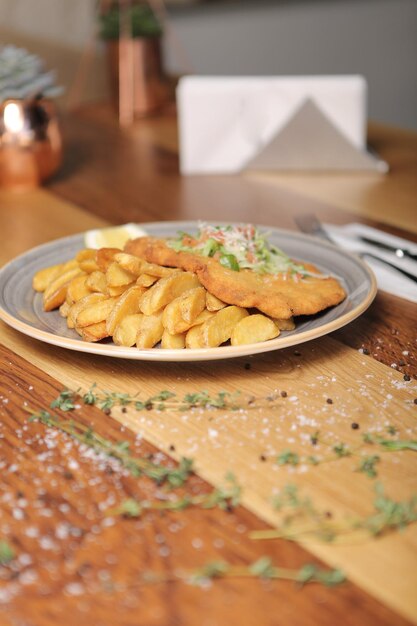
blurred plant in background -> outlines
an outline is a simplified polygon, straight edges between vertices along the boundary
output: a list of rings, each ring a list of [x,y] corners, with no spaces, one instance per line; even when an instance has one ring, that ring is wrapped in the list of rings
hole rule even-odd
[[[36,55],[30,53],[26,50],[11,45],[0,48],[0,102],[10,99],[27,99],[37,97],[41,95],[50,98],[62,95],[63,89],[55,85],[55,73],[52,71],[45,71],[44,64],[42,60]]]
[[[106,3],[101,2],[99,14],[100,37],[107,40],[118,39],[121,31],[121,11],[126,10],[126,20],[130,28],[130,33],[133,38],[148,37],[159,37],[164,33],[160,22],[155,13],[147,2],[138,2],[124,8],[120,2],[112,2],[108,7]]]

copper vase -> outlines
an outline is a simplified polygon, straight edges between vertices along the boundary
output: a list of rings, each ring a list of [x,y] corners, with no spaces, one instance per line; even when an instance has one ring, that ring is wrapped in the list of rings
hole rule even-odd
[[[167,87],[164,80],[162,65],[161,37],[140,37],[126,40],[112,40],[107,42],[107,51],[110,83],[112,94],[112,99],[116,110],[120,109],[120,88],[124,88],[131,100],[128,104],[132,111],[134,117],[141,117],[151,114],[160,108],[167,101]],[[129,66],[126,73],[124,66],[125,62]],[[126,57],[120,57],[120,52],[126,53]],[[118,71],[123,68],[123,75]]]
[[[53,174],[58,168],[62,160],[62,140],[55,105],[51,100],[40,97],[26,100],[12,99],[4,101],[0,104],[0,188],[7,189],[26,189],[36,187]]]

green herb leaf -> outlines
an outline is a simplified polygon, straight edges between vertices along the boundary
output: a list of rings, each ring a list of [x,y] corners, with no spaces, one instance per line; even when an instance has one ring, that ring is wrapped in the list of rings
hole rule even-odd
[[[380,462],[380,457],[376,455],[369,455],[371,456],[366,456],[361,459],[360,463],[356,470],[356,471],[364,473],[370,478],[374,478],[377,476],[377,472],[375,468],[376,464]]]
[[[280,465],[288,465],[297,466],[299,463],[299,455],[296,453],[290,450],[285,450],[279,454],[277,458],[277,464]]]
[[[50,403],[50,408],[57,408],[65,412],[73,410],[75,407],[74,400],[75,396],[75,392],[68,389],[62,391],[55,400]]]
[[[234,271],[240,271],[240,267],[238,262],[235,256],[231,254],[224,254],[220,257],[219,261],[221,265],[225,267]]]
[[[0,565],[6,565],[10,562],[15,558],[15,552],[11,545],[6,541],[4,540],[0,540]]]
[[[250,565],[249,568],[250,573],[256,576],[263,578],[271,578],[274,576],[275,570],[274,566],[273,566],[271,558],[264,556],[259,559]]]

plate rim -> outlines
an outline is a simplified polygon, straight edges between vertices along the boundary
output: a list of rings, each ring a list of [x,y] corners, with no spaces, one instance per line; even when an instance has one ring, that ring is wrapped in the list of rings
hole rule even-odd
[[[354,254],[324,240],[319,240],[320,246],[349,258],[359,266],[369,279],[370,285],[365,297],[356,307],[319,327],[303,331],[297,335],[280,336],[269,341],[235,346],[221,346],[214,348],[201,348],[192,350],[176,349],[144,349],[81,341],[36,328],[16,318],[0,304],[0,318],[9,326],[25,335],[48,344],[79,352],[117,358],[125,358],[131,360],[139,360],[169,362],[177,362],[219,360],[249,356],[281,349],[297,345],[319,338],[337,330],[350,323],[362,314],[372,304],[377,292],[377,284],[375,276],[370,267]],[[2,278],[14,264],[19,264],[29,255],[40,253],[45,249],[61,244],[66,244],[84,237],[85,231],[55,239],[33,247],[10,260],[0,268],[0,287],[2,282]],[[307,234],[260,224],[255,224],[259,229],[270,230],[281,236],[289,235],[316,244],[319,238]],[[174,230],[186,224],[198,226],[198,220],[176,220],[141,223],[137,223],[145,229],[163,225]],[[216,221],[216,224],[241,224],[244,222],[228,222]]]

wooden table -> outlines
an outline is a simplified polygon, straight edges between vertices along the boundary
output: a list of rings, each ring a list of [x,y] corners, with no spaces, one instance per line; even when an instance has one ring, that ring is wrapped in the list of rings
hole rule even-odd
[[[416,622],[417,536],[415,524],[377,538],[352,536],[354,520],[369,518],[374,511],[375,485],[380,482],[389,498],[406,502],[416,493],[416,463],[414,451],[384,452],[379,444],[361,445],[365,432],[394,440],[414,440],[417,411],[416,305],[380,292],[370,309],[359,319],[328,337],[291,349],[236,360],[189,364],[149,363],[94,357],[42,344],[0,324],[0,432],[1,496],[0,539],[12,548],[14,558],[0,569],[0,623],[5,626],[45,626],[84,624],[130,626],[248,626],[361,624],[394,626]],[[309,176],[259,175],[180,178],[178,170],[175,112],[137,123],[129,132],[120,130],[106,107],[91,107],[65,118],[66,161],[60,173],[46,188],[21,195],[0,193],[1,264],[41,242],[111,223],[190,219],[253,221],[294,230],[294,216],[307,210],[335,223],[362,221],[416,240],[416,135],[374,125],[369,135],[391,167],[389,176]],[[181,490],[193,498],[225,484],[225,475],[231,470],[242,488],[241,505],[233,509],[190,507],[180,511],[148,510],[139,518],[126,519],[113,512],[126,498],[162,503],[168,494],[148,478],[135,478],[106,457],[97,458],[67,435],[28,420],[28,410],[46,409],[64,388],[87,391],[94,382],[102,389],[148,397],[166,388],[178,394],[208,390],[212,395],[224,391],[256,395],[255,406],[238,410],[137,411],[130,405],[105,411],[80,403],[70,416],[113,442],[128,441],[136,454],[156,462],[192,456],[196,472]],[[335,587],[232,576],[196,586],[177,578],[219,559],[243,570],[266,554],[275,565],[297,571],[309,562],[324,568],[342,568],[349,581]],[[290,485],[297,485],[300,505],[293,507],[308,524],[339,523],[347,532],[342,542],[329,543],[307,535],[283,539],[254,540],[250,533],[280,525],[283,514],[271,505],[272,497]],[[377,479],[357,470],[364,455],[377,457]],[[287,451],[296,451],[303,463],[280,465],[277,461]],[[339,443],[359,451],[349,456],[333,450]],[[314,453],[329,460],[312,466],[304,460]],[[163,578],[158,582],[143,584],[145,570]],[[68,420],[68,414],[58,409],[52,413]]]

